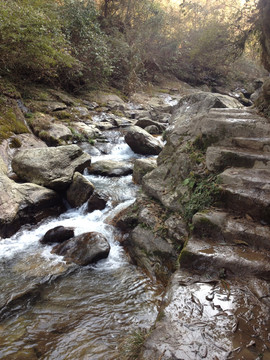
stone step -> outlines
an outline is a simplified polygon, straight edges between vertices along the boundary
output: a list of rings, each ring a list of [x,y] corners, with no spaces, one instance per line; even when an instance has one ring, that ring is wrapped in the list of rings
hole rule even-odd
[[[206,165],[209,171],[221,171],[229,167],[240,167],[247,168],[266,169],[270,169],[270,153],[255,151],[242,150],[237,148],[233,148],[218,146],[211,146],[207,148],[206,157]]]
[[[254,168],[250,169],[244,168],[230,168],[219,174],[219,182],[223,185],[236,185],[240,187],[247,188],[251,188],[261,190],[270,190],[270,169],[266,169]]]
[[[256,111],[255,109],[235,108],[211,108],[209,112],[210,115],[221,116],[228,115],[232,115],[236,117],[239,116],[243,118],[245,117],[248,118],[254,118],[263,119],[263,117],[259,116]]]
[[[205,135],[208,139],[212,140],[212,143],[218,142],[221,144],[231,144],[231,138],[237,137],[256,138],[270,137],[270,127],[268,122],[263,118],[252,112],[239,109],[212,109],[201,121],[198,125],[200,131],[203,136]]]
[[[193,234],[203,239],[205,238],[209,238],[218,243],[221,242],[225,242],[234,246],[239,245],[251,246],[255,249],[261,249],[270,250],[270,230],[269,226],[263,225],[252,220],[249,216],[243,217],[236,216],[223,211],[213,210],[208,211],[195,214],[192,221],[194,227]]]
[[[234,146],[246,149],[265,152],[270,152],[270,137],[258,138],[249,138],[241,137],[237,137],[232,139],[232,143]]]
[[[224,208],[232,210],[242,214],[247,214],[253,218],[268,224],[270,223],[270,171],[262,169],[236,169],[233,168],[225,170],[220,176],[219,174],[221,194],[221,201],[220,203]]]
[[[255,276],[266,280],[270,280],[270,253],[259,251],[243,245],[232,246],[225,242],[225,241],[217,243],[211,239],[201,239],[196,236],[192,236],[183,250],[180,257],[180,268],[195,271],[202,273],[206,272],[211,273],[216,273],[220,278],[225,277],[228,275],[236,275],[239,277],[243,276],[247,277],[251,276]]]

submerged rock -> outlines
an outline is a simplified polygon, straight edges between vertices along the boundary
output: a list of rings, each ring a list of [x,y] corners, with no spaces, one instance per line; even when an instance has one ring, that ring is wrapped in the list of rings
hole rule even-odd
[[[89,181],[81,174],[77,172],[73,175],[73,179],[72,183],[68,189],[67,192],[67,199],[69,203],[72,207],[78,207],[84,204],[90,197],[93,193],[94,191],[94,185]]]
[[[88,232],[90,233],[85,233],[68,240],[61,244],[54,247],[52,252],[59,255],[64,256],[64,260],[68,262],[73,262],[81,266],[85,266],[92,263],[97,262],[97,261],[108,257],[110,249],[110,245],[104,235],[96,232]]]
[[[146,155],[158,155],[161,151],[163,147],[163,146],[162,142],[154,137],[146,131],[143,129],[137,126],[133,126],[128,129],[126,136],[125,134],[125,140],[134,152],[139,154]]]
[[[13,170],[21,179],[56,190],[65,190],[71,183],[75,171],[82,172],[84,168],[90,165],[90,155],[85,153],[76,145],[69,145],[55,148],[40,148],[24,150],[19,151],[12,160],[12,166]]]
[[[73,237],[74,237],[74,229],[72,228],[67,228],[63,226],[58,226],[54,228],[47,231],[44,236],[40,239],[40,241],[42,244],[61,243]]]

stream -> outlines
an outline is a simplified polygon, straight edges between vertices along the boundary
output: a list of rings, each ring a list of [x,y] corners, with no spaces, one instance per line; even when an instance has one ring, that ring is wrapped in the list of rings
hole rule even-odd
[[[2,268],[0,290],[1,316],[3,320],[0,324],[0,359],[55,359],[59,360],[76,359],[117,359],[121,350],[121,345],[126,338],[139,329],[149,329],[156,320],[162,289],[131,263],[117,239],[121,234],[108,221],[121,210],[134,202],[138,188],[132,183],[132,176],[113,178],[84,174],[94,184],[97,191],[106,194],[109,198],[106,208],[89,213],[85,212],[85,205],[78,209],[69,209],[59,217],[47,219],[35,226],[25,226],[11,238],[0,240],[0,264]],[[111,250],[108,258],[90,266],[84,267],[66,264],[61,257],[51,253],[52,246],[42,246],[38,240],[50,229],[59,225],[74,227],[76,236],[85,232],[96,231],[105,235],[111,246]],[[97,147],[89,150],[93,161],[109,159],[117,161],[128,161],[138,156],[131,151],[120,132],[112,131],[105,134],[109,142],[103,145],[103,152]]]

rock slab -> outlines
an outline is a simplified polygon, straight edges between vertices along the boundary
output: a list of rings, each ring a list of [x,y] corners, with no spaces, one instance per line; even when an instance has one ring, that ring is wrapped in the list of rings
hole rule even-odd
[[[91,156],[85,153],[76,145],[67,145],[67,146],[44,148],[40,148],[24,150],[19,151],[12,160],[12,167],[14,172],[18,175],[20,179],[58,191],[64,190],[71,184],[73,177],[74,171],[82,172],[84,168],[90,165]]]

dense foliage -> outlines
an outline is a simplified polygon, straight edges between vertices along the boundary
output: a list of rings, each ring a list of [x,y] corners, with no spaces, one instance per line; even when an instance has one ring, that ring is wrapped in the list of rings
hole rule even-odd
[[[0,0],[0,75],[9,75],[32,81],[50,82],[73,90],[96,83],[108,82],[128,92],[146,79],[154,80],[157,73],[169,72],[181,79],[197,84],[215,84],[227,75],[229,65],[236,59],[243,50],[249,26],[244,15],[251,12],[250,1],[246,1],[246,8],[241,7],[239,0],[229,0],[225,2],[220,0],[186,0],[175,6],[170,5],[169,1],[153,0],[26,0]]]

